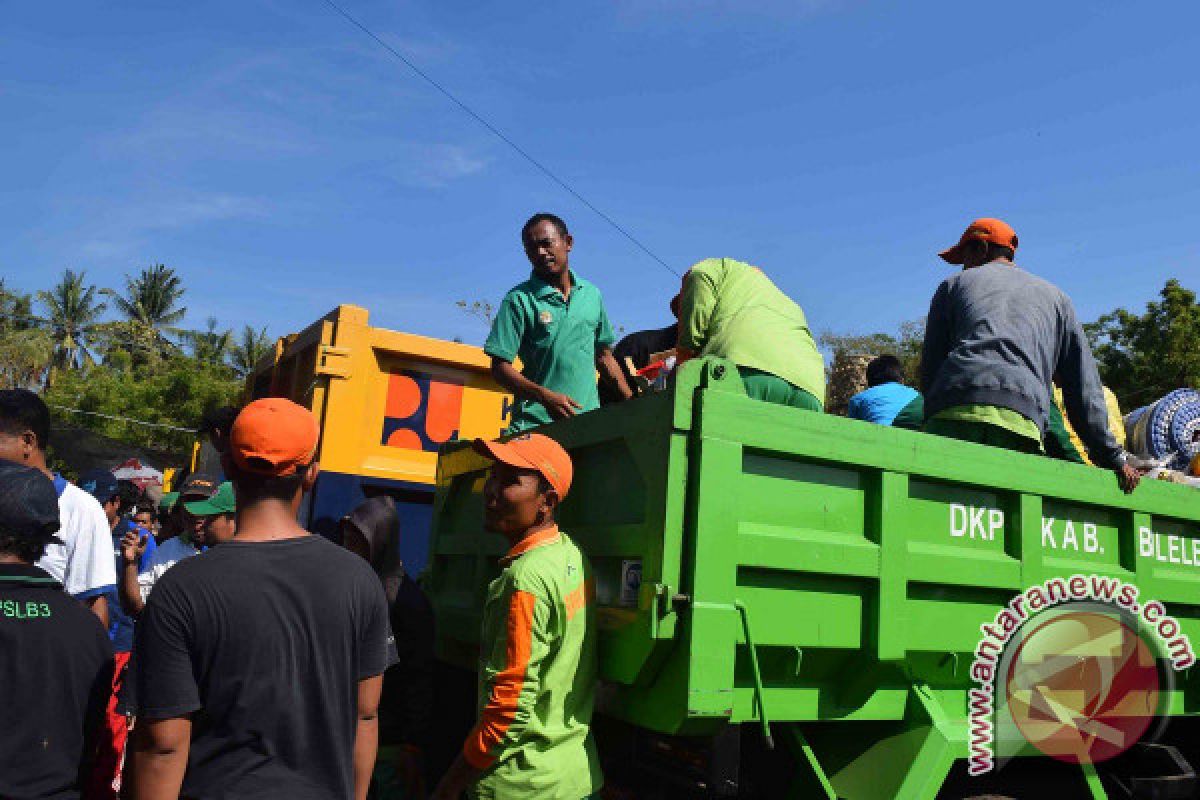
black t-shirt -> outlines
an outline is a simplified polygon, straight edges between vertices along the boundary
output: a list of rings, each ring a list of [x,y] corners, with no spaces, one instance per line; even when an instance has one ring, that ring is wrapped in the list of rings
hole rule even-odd
[[[227,542],[173,566],[154,587],[136,631],[138,713],[149,720],[193,715],[192,743],[181,794],[195,798],[351,798],[353,791],[353,746],[357,720],[357,687],[360,680],[382,674],[395,659],[384,589],[366,561],[319,536],[309,536],[265,542]]]
[[[113,648],[102,625],[91,611],[62,591],[62,586],[43,570],[31,565],[0,563],[0,797],[78,798],[89,744],[102,720],[112,688]]]
[[[434,695],[433,679],[434,665],[434,620],[432,608],[424,593],[413,579],[405,575],[400,583],[390,611],[391,626],[395,636],[398,662],[386,672],[379,713],[381,745],[408,744],[427,749],[431,744]]]
[[[642,369],[648,365],[650,356],[676,347],[678,336],[678,323],[665,328],[639,331],[626,335],[616,346],[613,351],[614,357],[629,381],[633,378],[626,366],[626,358],[632,359],[636,369]],[[602,379],[599,385],[602,404],[618,402],[621,397]]]

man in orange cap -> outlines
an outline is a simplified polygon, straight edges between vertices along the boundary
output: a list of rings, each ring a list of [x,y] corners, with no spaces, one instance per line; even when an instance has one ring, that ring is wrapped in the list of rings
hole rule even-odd
[[[315,460],[320,428],[311,412],[285,399],[271,398],[248,404],[232,424],[222,462],[236,493],[236,535],[219,547],[178,563],[157,582],[140,619],[136,640],[138,717],[133,774],[134,794],[144,800],[190,797],[366,797],[377,748],[377,709],[384,671],[395,661],[384,588],[367,563],[356,555],[300,528],[295,518],[304,492],[312,488],[319,470]],[[204,721],[193,729],[193,715]]]
[[[927,432],[1028,453],[1042,453],[1051,408],[1054,376],[1061,378],[1066,411],[1096,464],[1115,470],[1123,491],[1132,492],[1140,477],[1109,429],[1107,409],[1098,373],[1088,342],[1070,299],[1058,288],[1013,264],[1019,239],[1011,226],[997,218],[980,218],[970,224],[957,244],[939,253],[949,263],[963,266],[962,272],[943,281],[934,295],[927,320],[921,369]]]
[[[593,606],[590,594],[590,563],[576,545],[556,526],[555,511],[570,489],[573,471],[570,457],[557,442],[541,434],[524,434],[505,442],[476,441],[476,450],[495,461],[484,487],[485,529],[504,535],[512,547],[501,560],[502,573],[489,587],[482,628],[478,723],[432,797],[438,800],[455,800],[471,786],[475,797],[502,800],[582,800],[600,790],[603,780],[590,730],[597,671]]]

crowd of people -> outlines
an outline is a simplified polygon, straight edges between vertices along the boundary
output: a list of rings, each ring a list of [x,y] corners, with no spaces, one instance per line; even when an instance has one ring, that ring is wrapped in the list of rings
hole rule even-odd
[[[483,528],[506,537],[510,546],[488,591],[480,636],[477,719],[448,770],[431,776],[425,756],[434,712],[433,611],[399,559],[399,518],[389,497],[372,497],[340,521],[337,544],[303,529],[296,519],[302,498],[317,480],[319,425],[311,412],[283,398],[258,399],[208,428],[227,481],[195,473],[155,505],[101,471],[71,483],[47,468],[48,408],[35,394],[21,390],[0,391],[0,698],[11,722],[0,727],[0,798],[367,798],[535,798],[581,800],[599,792],[604,782],[589,728],[598,669],[589,561],[555,520],[574,478],[571,458],[554,440],[530,429],[634,396],[637,371],[667,353],[678,362],[713,354],[734,362],[750,398],[822,413],[825,368],[802,310],[758,268],[730,259],[703,260],[689,270],[670,305],[678,323],[616,341],[599,290],[568,267],[573,240],[560,217],[537,213],[521,231],[533,274],[505,296],[485,346],[496,380],[517,396],[510,436],[474,445],[493,464],[483,487]],[[1108,407],[1085,337],[1065,294],[1014,265],[1017,235],[999,219],[974,221],[942,258],[964,270],[940,284],[929,311],[919,390],[905,386],[899,360],[882,356],[868,367],[869,388],[850,402],[849,416],[1028,453],[1044,453],[1059,401],[1092,462],[1115,470],[1126,492],[1139,478],[1110,428]]]

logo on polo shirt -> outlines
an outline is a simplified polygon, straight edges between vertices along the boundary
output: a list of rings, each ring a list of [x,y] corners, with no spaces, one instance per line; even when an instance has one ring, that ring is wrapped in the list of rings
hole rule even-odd
[[[540,324],[547,327],[554,322],[554,318],[552,312],[548,310],[544,310],[540,312],[538,317]]]

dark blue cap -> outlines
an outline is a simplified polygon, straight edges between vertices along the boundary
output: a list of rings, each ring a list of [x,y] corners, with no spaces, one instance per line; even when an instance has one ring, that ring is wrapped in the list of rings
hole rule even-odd
[[[97,469],[84,474],[79,483],[80,488],[89,493],[102,504],[110,500],[119,493],[117,480],[109,470]]]
[[[39,470],[11,462],[0,461],[0,528],[10,535],[45,541],[51,541],[60,526],[57,494],[52,481]]]

